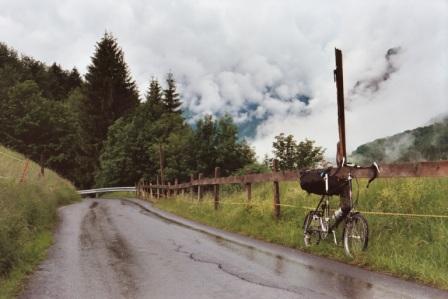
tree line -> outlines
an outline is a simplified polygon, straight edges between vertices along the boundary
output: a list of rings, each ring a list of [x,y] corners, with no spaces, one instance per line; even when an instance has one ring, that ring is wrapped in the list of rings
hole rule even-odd
[[[212,176],[216,166],[220,166],[222,175],[227,175],[240,171],[260,172],[266,171],[268,166],[256,162],[254,150],[238,134],[238,129],[230,115],[217,118],[207,115],[197,120],[193,125],[189,125],[181,110],[182,104],[173,72],[168,73],[161,84],[157,78],[150,79],[142,100],[136,84],[131,76],[122,51],[114,37],[106,32],[97,44],[86,74],[82,78],[76,68],[65,70],[55,63],[48,66],[30,57],[19,55],[5,44],[0,43],[0,143],[16,150],[47,167],[51,168],[75,183],[80,189],[95,186],[128,185],[133,184],[141,178],[154,181],[161,174],[165,180],[179,179],[188,180],[191,173],[202,173],[206,176]],[[285,149],[291,146],[291,138],[280,134],[274,142],[274,156],[280,159],[282,169],[299,166],[288,161],[290,151]],[[309,143],[304,148],[312,154],[313,158],[307,160],[308,166],[321,161],[323,150]],[[293,159],[301,158],[296,145]]]

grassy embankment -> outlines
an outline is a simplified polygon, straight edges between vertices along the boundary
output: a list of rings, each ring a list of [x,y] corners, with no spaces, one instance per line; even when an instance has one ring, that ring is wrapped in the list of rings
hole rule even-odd
[[[23,170],[25,157],[0,146],[0,282],[0,298],[7,298],[14,297],[20,289],[25,278],[46,256],[46,251],[52,242],[53,231],[57,221],[57,215],[56,211],[58,206],[71,203],[80,199],[73,185],[46,168],[44,177],[39,177],[40,167],[31,161],[25,182],[19,183]]]
[[[272,184],[266,183],[254,185],[252,189],[252,206],[236,204],[245,202],[245,195],[238,186],[230,186],[222,188],[221,196],[222,204],[218,211],[214,211],[211,195],[206,196],[201,203],[188,197],[180,197],[162,200],[156,203],[157,207],[196,221],[227,230],[321,255],[374,270],[390,273],[397,276],[422,282],[448,290],[448,218],[435,218],[371,215],[365,215],[368,220],[370,228],[370,239],[368,252],[352,260],[344,256],[343,248],[334,246],[330,238],[311,248],[304,248],[302,226],[307,211],[304,207],[311,207],[317,204],[319,197],[312,195],[308,196],[295,182],[280,183],[281,203],[293,205],[297,207],[282,207],[282,218],[277,222],[272,216],[273,199]],[[407,179],[380,179],[374,182],[369,189],[365,189],[366,180],[360,180],[360,198],[357,210],[425,214],[448,215],[448,179],[412,178]],[[334,198],[332,202],[333,207],[338,205],[339,198]]]

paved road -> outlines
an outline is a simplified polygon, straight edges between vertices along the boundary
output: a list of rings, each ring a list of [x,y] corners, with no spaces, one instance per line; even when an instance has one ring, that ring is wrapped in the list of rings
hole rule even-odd
[[[61,223],[57,232],[55,245],[50,249],[48,258],[31,278],[20,298],[257,298],[443,298],[447,298],[448,293],[353,267],[285,248],[208,228],[156,210],[162,216],[170,217],[174,222],[157,216],[148,210],[155,210],[147,203],[136,201],[90,199],[60,209]]]

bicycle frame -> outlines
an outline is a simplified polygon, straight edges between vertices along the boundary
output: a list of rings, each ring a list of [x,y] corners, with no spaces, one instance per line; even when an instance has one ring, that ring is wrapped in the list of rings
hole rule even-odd
[[[330,221],[331,217],[330,214],[330,195],[324,194],[326,195],[322,195],[316,207],[312,213],[314,221],[318,221],[319,225],[319,229],[316,230],[319,234],[322,239],[326,239],[330,230]],[[354,204],[352,196],[352,176],[350,171],[347,177],[349,187],[349,191],[350,211],[345,217],[346,219],[352,215],[354,208]],[[334,241],[337,245],[336,235],[334,230],[332,230]],[[328,193],[328,186],[327,191]]]
[[[332,232],[335,244],[338,245],[336,234],[336,227],[339,226],[340,220],[344,221],[342,236],[344,249],[347,256],[352,257],[361,251],[367,250],[369,230],[367,221],[363,215],[355,210],[359,197],[359,184],[357,178],[352,176],[352,172],[348,170],[347,179],[348,186],[344,186],[349,190],[343,190],[341,195],[342,200],[348,200],[350,209],[348,213],[344,215],[342,219],[335,217],[333,223],[331,219],[329,199],[333,192],[329,192],[328,185],[328,171],[324,176],[326,194],[322,195],[315,209],[311,210],[305,218],[304,225],[304,241],[306,246],[310,246],[314,243],[318,244],[322,239],[326,239],[330,231]],[[369,181],[367,187],[378,176],[379,170],[379,166],[375,163],[369,168],[373,168],[374,176]],[[355,201],[353,197],[353,177],[357,181],[358,193]],[[340,169],[331,175],[337,175]],[[360,169],[361,167],[354,166],[354,169]],[[346,207],[346,203],[341,203]]]

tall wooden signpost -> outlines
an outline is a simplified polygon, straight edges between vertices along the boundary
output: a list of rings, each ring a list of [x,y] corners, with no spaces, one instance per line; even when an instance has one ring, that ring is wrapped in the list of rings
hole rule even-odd
[[[334,71],[334,78],[336,83],[337,91],[337,97],[338,119],[339,137],[339,141],[337,147],[337,164],[339,165],[347,161],[346,146],[345,121],[345,109],[344,100],[343,77],[342,55],[342,51],[338,49],[335,49],[336,67]]]

